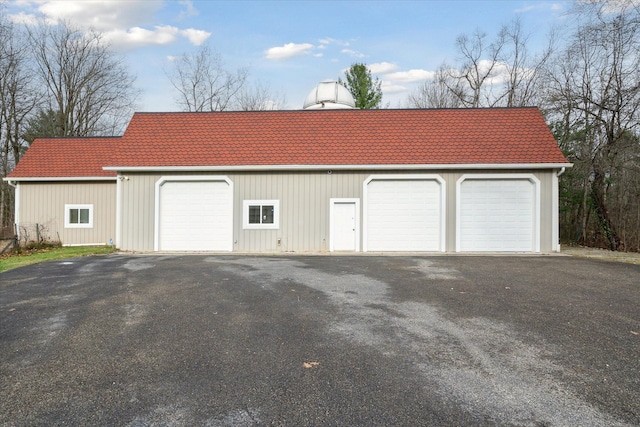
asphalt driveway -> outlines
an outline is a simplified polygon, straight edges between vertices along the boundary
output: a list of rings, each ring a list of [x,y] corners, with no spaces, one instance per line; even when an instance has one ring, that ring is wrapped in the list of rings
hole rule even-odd
[[[116,254],[35,265],[0,274],[0,425],[202,425],[209,426],[404,425],[448,425],[604,426],[640,424],[640,266],[558,256],[317,257],[175,256],[137,256]]]

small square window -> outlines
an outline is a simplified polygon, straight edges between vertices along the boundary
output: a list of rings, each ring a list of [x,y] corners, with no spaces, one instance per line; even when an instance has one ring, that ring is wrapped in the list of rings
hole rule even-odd
[[[65,205],[65,228],[93,228],[93,205]]]
[[[279,229],[279,200],[245,200],[243,203],[243,228],[248,229]]]

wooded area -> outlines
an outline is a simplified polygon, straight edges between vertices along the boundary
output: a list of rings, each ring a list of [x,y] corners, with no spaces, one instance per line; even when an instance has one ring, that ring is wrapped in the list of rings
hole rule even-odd
[[[602,247],[614,250],[640,251],[640,137],[638,112],[640,107],[640,7],[636,1],[576,2],[567,28],[550,33],[543,49],[533,49],[530,35],[518,19],[506,25],[493,37],[477,29],[461,35],[454,41],[457,55],[452,63],[442,63],[433,75],[406,99],[409,108],[461,108],[539,106],[563,151],[574,167],[567,169],[560,179],[560,235],[563,243]],[[124,61],[103,42],[99,33],[78,30],[68,24],[29,26],[10,23],[0,4],[0,171],[4,178],[13,168],[34,138],[41,136],[95,136],[120,134],[130,118],[139,94]],[[201,46],[196,53],[179,56],[165,74],[177,91],[176,106],[186,111],[204,111],[279,109],[285,106],[284,97],[273,92],[264,84],[248,85],[248,69],[226,70],[220,57],[207,46]],[[8,183],[0,180],[0,227],[11,227],[13,223],[13,190]]]
[[[540,52],[531,52],[528,37],[519,19],[505,26],[493,40],[481,31],[461,35],[456,41],[458,60],[456,64],[442,64],[432,80],[427,81],[408,98],[408,105],[415,108],[512,107],[536,105],[540,107],[561,148],[574,167],[567,169],[560,179],[560,234],[562,242],[617,250],[640,251],[640,135],[639,131],[640,85],[640,6],[636,1],[616,2],[581,2],[576,5],[571,16],[574,26],[549,36],[549,44]]]
[[[3,178],[10,172],[34,139],[41,136],[89,136],[112,135],[121,132],[133,112],[137,92],[133,87],[134,80],[123,61],[102,42],[100,33],[82,31],[67,24],[53,25],[41,24],[35,27],[14,25],[0,14],[0,110],[1,172]],[[14,193],[8,183],[2,181],[0,188],[0,222],[3,229],[10,228],[13,223],[13,213]]]

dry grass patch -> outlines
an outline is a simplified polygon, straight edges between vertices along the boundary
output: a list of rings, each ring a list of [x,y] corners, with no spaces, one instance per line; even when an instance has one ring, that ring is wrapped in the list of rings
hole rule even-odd
[[[605,261],[629,263],[632,264],[640,265],[640,253],[630,252],[616,252],[604,249],[583,247],[563,247],[561,252],[568,255],[585,258],[599,259]]]

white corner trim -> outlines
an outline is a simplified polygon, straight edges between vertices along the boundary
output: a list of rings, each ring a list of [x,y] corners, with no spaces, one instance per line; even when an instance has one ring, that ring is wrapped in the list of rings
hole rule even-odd
[[[115,236],[115,247],[120,250],[121,234],[122,212],[122,191],[123,179],[116,179],[116,199]],[[120,178],[120,176],[117,177]]]
[[[355,227],[355,237],[356,241],[355,252],[360,252],[360,218],[361,214],[360,207],[360,198],[330,198],[330,237],[329,248],[330,252],[334,252],[334,207],[336,203],[351,203],[355,204],[356,213],[355,222],[356,222]]]
[[[16,237],[20,240],[20,202],[21,204],[20,195],[20,183],[16,182],[15,184],[9,184],[14,186],[15,190],[14,191],[14,223],[16,227]]]
[[[480,180],[485,179],[493,180],[504,179],[513,179],[528,180],[533,183],[535,188],[534,193],[535,198],[534,205],[534,228],[533,232],[534,238],[533,244],[534,252],[540,253],[541,217],[541,198],[540,181],[535,175],[526,173],[511,173],[501,174],[497,174],[464,174],[457,180],[456,185],[456,252],[461,252],[461,190],[461,186],[464,181],[476,179]]]
[[[159,251],[159,235],[160,203],[160,189],[163,184],[167,182],[200,182],[205,181],[209,182],[216,181],[225,181],[230,187],[230,192],[232,200],[230,205],[233,206],[233,199],[234,195],[233,186],[233,181],[226,176],[200,175],[183,175],[181,176],[162,176],[155,182],[154,221],[154,251]],[[230,251],[233,251],[233,232],[231,232],[230,243]]]
[[[385,174],[381,175],[371,175],[364,180],[363,185],[363,219],[362,223],[363,233],[363,252],[367,252],[368,226],[367,220],[368,214],[368,185],[371,181],[378,180],[436,180],[440,185],[440,215],[441,219],[440,240],[440,252],[446,252],[446,182],[439,174]]]
[[[559,177],[562,173],[552,174],[552,219],[551,223],[552,231],[552,246],[551,250],[554,252],[560,252],[559,224]]]

